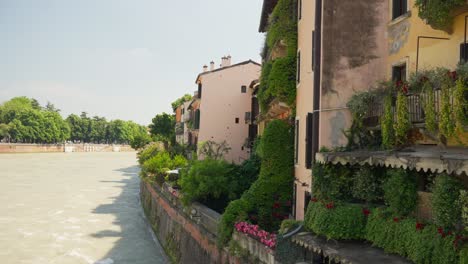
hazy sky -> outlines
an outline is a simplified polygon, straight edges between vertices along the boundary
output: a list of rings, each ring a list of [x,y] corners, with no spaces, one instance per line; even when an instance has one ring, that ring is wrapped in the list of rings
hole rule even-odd
[[[41,0],[0,0],[0,103],[16,96],[36,97],[42,105],[51,100],[65,115],[86,111],[91,115],[100,115],[110,119],[118,118],[135,121],[142,124],[148,124],[154,115],[161,112],[171,112],[170,103],[185,93],[192,93],[196,88],[194,82],[203,65],[213,60],[219,65],[221,56],[231,54],[233,63],[249,59],[260,60],[259,55],[264,37],[258,31],[262,1],[257,0]]]

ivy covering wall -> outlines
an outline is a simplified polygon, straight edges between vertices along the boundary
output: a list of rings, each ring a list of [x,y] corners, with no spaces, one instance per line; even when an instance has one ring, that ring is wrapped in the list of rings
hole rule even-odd
[[[264,52],[262,56],[264,61],[262,70],[260,86],[258,94],[259,101],[262,111],[267,111],[269,103],[274,99],[277,99],[288,104],[288,105],[295,108],[296,86],[296,76],[297,60],[296,56],[297,48],[297,0],[279,0],[272,13],[269,20],[269,24],[266,36]],[[285,56],[273,59],[270,58],[272,53],[283,48],[286,49]]]
[[[435,29],[442,30],[450,32],[453,21],[453,17],[452,13],[455,9],[460,7],[466,4],[466,0],[429,0],[431,1],[423,0],[416,0],[415,5],[418,9],[419,17],[426,21],[431,27]]]

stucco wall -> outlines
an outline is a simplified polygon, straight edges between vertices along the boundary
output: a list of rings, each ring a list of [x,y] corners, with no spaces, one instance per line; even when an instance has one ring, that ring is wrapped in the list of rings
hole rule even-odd
[[[460,44],[464,42],[465,18],[468,12],[462,13],[455,17],[451,34],[441,30],[435,30],[418,17],[418,9],[414,6],[415,0],[408,0],[408,9],[410,12],[406,15],[389,22],[388,27],[388,36],[389,56],[387,68],[387,77],[391,79],[391,70],[393,65],[403,62],[407,62],[407,75],[416,70],[417,44],[418,36],[424,36],[446,38],[450,39],[448,40],[421,39],[420,43],[419,70],[422,70],[437,67],[444,67],[454,69],[459,61],[459,50]]]
[[[323,10],[323,43],[321,101],[320,130],[319,145],[329,147],[341,146],[347,143],[343,133],[351,124],[351,117],[346,105],[352,95],[358,92],[370,89],[380,80],[385,79],[388,50],[386,29],[389,20],[388,16],[389,0],[365,1],[367,0],[346,1],[333,0],[324,2]]]
[[[202,87],[202,96],[200,104],[200,125],[198,143],[209,141],[221,142],[226,141],[231,149],[229,153],[225,156],[225,160],[240,163],[249,157],[248,148],[243,147],[248,137],[248,124],[244,122],[245,113],[251,111],[251,89],[246,88],[246,93],[241,93],[241,86],[249,86],[252,81],[259,78],[261,67],[253,63],[249,63],[206,74],[201,77]],[[235,123],[235,118],[239,118],[239,123]]]
[[[296,219],[303,220],[304,216],[304,191],[310,191],[311,177],[311,170],[306,168],[305,158],[306,154],[306,125],[307,115],[313,111],[313,97],[314,73],[312,69],[312,33],[315,28],[315,1],[302,1],[302,16],[298,23],[298,49],[301,54],[301,81],[297,84],[296,111],[296,119],[299,123],[298,159],[295,165],[295,175],[298,180],[296,183],[297,192],[296,197]],[[309,186],[302,186],[302,183],[307,183]]]

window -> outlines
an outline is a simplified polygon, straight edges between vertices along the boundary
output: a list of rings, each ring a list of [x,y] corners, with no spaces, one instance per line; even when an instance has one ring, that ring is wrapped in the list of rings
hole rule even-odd
[[[195,111],[195,115],[193,127],[195,129],[199,129],[200,125],[200,110],[198,109]]]
[[[298,3],[298,19],[300,20],[302,17],[302,0],[299,0]]]
[[[392,71],[392,80],[396,82],[401,81],[406,81],[406,63],[401,65],[395,66],[393,66]]]
[[[462,62],[463,63],[468,61],[468,43],[463,43],[461,44],[460,45],[460,62]]]
[[[311,198],[311,193],[307,191],[306,191],[304,195],[304,213],[306,212],[308,207],[309,203],[310,202],[312,197]]]
[[[316,69],[315,68],[315,64],[316,64],[315,60],[315,56],[314,55],[316,52],[316,46],[315,31],[312,31],[312,70]]]
[[[297,83],[300,83],[301,73],[301,55],[300,50],[297,55]]]
[[[298,143],[299,141],[299,120],[296,120],[295,129],[295,157],[294,161],[295,159],[295,164],[299,163],[298,162],[299,145]]]
[[[235,123],[238,124],[239,122],[239,118],[235,118]]]
[[[295,182],[293,192],[293,200],[292,211],[292,215],[295,219],[296,215],[296,207],[297,191],[297,185]]]
[[[241,85],[241,93],[246,93],[247,88],[244,84],[242,87]]]
[[[202,85],[200,82],[198,85],[198,98],[200,99],[202,95]]]
[[[245,112],[245,116],[244,119],[246,124],[252,123],[251,122],[251,112]]]
[[[310,169],[312,165],[312,134],[313,128],[312,130],[313,119],[313,115],[312,113],[308,113],[307,115],[306,126],[306,137],[305,141],[306,149],[305,164],[307,169]]]
[[[395,19],[407,13],[407,0],[393,0],[392,13],[392,19]]]

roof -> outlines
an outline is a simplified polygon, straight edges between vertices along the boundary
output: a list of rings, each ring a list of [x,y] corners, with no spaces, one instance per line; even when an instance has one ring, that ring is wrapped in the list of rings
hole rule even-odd
[[[268,22],[269,16],[272,12],[278,1],[279,0],[264,0],[261,14],[260,24],[259,28],[259,32],[263,33],[267,31]]]
[[[256,65],[261,66],[261,64],[256,62],[252,60],[248,60],[239,63],[228,66],[222,67],[214,70],[201,73],[197,76],[195,83],[197,83],[199,79],[201,76],[228,69],[239,66],[244,65],[251,63]]]

